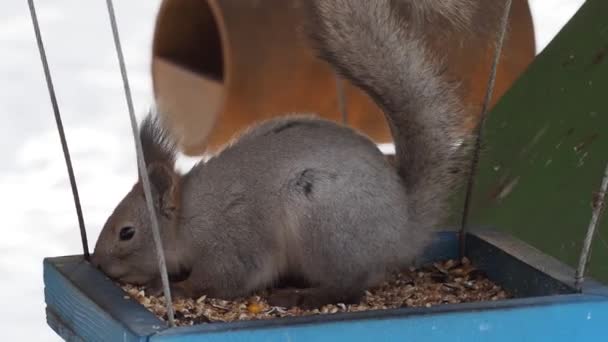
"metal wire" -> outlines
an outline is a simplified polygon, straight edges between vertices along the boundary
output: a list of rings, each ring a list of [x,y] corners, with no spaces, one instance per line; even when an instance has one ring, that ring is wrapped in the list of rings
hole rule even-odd
[[[474,186],[474,178],[479,160],[479,154],[481,143],[482,133],[489,105],[493,94],[496,78],[497,69],[501,54],[508,25],[508,21],[512,4],[512,0],[506,0],[503,15],[501,19],[500,30],[496,44],[495,52],[492,64],[487,87],[481,111],[480,120],[476,129],[476,138],[472,161],[471,161],[468,180],[459,235],[459,249],[461,258],[465,256],[466,248],[466,232],[470,210],[470,203],[472,195],[472,190]]]
[[[35,7],[34,0],[28,0],[29,9],[36,37],[37,44],[45,76],[47,86],[61,143],[72,192],[79,225],[82,247],[85,260],[89,260],[90,258],[87,235],[76,181],[73,169],[69,150],[56,97],[55,91],[42,38]]]
[[[593,207],[592,216],[589,224],[581,253],[579,259],[578,267],[576,271],[575,280],[575,286],[580,292],[584,279],[585,271],[590,259],[591,250],[591,246],[606,202],[606,194],[608,190],[608,165],[607,163],[604,173],[599,192],[598,192],[593,201]]]
[[[132,101],[132,97],[127,75],[115,14],[112,0],[106,0],[114,41],[123,82],[124,90],[127,103],[136,150],[139,172],[144,191],[145,198],[148,210],[150,214],[154,242],[156,249],[156,254],[162,282],[163,290],[166,301],[168,320],[170,326],[175,326],[174,313],[164,251],[161,240],[159,226],[152,198],[150,183],[145,162],[140,138],[139,137],[137,124]]]

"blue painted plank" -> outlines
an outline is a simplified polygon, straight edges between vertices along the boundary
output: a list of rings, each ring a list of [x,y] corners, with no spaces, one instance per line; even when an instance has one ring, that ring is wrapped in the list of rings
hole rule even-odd
[[[86,341],[146,341],[148,336],[167,327],[166,325],[143,307],[134,301],[125,299],[125,293],[101,273],[79,256],[45,259],[44,264],[45,296],[48,312],[47,319],[51,327],[66,340],[73,340],[77,337]]]
[[[256,329],[209,332],[203,333],[194,329],[171,329],[151,337],[150,342],[174,342],[203,341],[213,342],[238,341],[415,341],[464,341],[468,342],[479,341],[511,342],[516,341],[549,341],[556,342],[587,341],[604,341],[606,337],[606,324],[608,320],[608,299],[604,297],[583,297],[576,294],[569,303],[515,307],[510,309],[478,311],[457,311],[445,313],[373,320],[347,321],[302,325],[287,325]]]
[[[513,238],[505,233],[488,231],[480,231],[467,235],[467,255],[475,266],[484,271],[487,277],[505,289],[514,297],[526,297],[560,295],[576,292],[573,285],[574,271],[571,267],[519,240]]]
[[[80,342],[83,341],[80,337],[76,335],[70,327],[70,325],[62,321],[52,310],[47,307],[46,311],[47,319],[47,323],[60,337],[66,341]]]

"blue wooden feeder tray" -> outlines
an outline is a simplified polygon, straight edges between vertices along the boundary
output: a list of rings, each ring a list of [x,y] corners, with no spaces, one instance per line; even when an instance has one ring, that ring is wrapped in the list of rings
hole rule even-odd
[[[571,268],[530,246],[503,233],[484,231],[467,234],[468,257],[475,266],[486,273],[488,277],[508,291],[514,298],[496,301],[441,305],[429,308],[407,308],[301,317],[290,317],[265,320],[202,324],[189,327],[171,328],[134,300],[125,298],[126,293],[103,274],[78,255],[44,259],[44,275],[47,322],[64,340],[107,341],[359,341],[379,340],[420,341],[605,341],[608,321],[608,287],[588,278],[582,292],[575,291],[572,282],[574,272]],[[441,232],[420,263],[457,257],[458,245],[456,232]]]

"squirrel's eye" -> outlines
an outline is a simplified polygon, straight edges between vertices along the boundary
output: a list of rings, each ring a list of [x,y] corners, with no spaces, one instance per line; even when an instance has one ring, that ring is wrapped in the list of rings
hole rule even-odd
[[[134,236],[135,232],[135,228],[130,226],[125,226],[127,227],[124,227],[120,230],[119,235],[120,240],[123,241],[129,240]]]

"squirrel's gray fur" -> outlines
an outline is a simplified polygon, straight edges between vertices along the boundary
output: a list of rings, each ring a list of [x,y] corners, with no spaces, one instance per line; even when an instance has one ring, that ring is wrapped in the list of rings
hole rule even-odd
[[[459,128],[463,110],[453,86],[442,79],[442,60],[427,48],[422,26],[434,17],[440,17],[458,29],[466,29],[480,0],[401,0],[307,0],[309,20],[308,31],[320,56],[346,78],[367,92],[385,112],[396,144],[397,173],[372,141],[349,128],[328,121],[305,116],[292,116],[268,121],[251,128],[217,155],[181,176],[175,170],[175,146],[158,120],[148,117],[141,125],[140,132],[152,184],[172,286],[180,294],[193,297],[203,295],[232,298],[274,285],[282,278],[292,277],[302,280],[305,288],[291,292],[276,291],[275,301],[311,307],[333,302],[357,300],[364,289],[382,282],[387,272],[409,265],[423,250],[429,241],[432,229],[445,217],[447,199],[462,175],[461,163],[467,155],[466,138]],[[97,242],[93,260],[105,273],[118,280],[153,287],[158,284],[159,275],[142,189],[139,181],[110,216]]]

